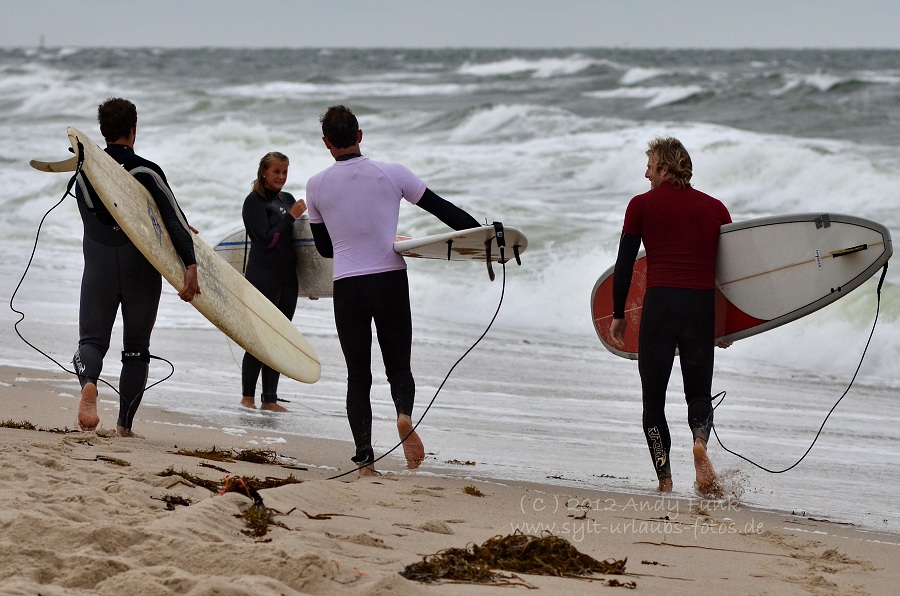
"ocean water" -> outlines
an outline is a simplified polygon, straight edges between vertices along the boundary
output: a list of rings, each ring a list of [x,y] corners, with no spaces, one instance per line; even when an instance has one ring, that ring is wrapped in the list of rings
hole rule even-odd
[[[262,154],[279,149],[292,159],[286,189],[302,197],[307,178],[332,162],[320,139],[318,117],[331,104],[344,103],[356,111],[364,131],[363,152],[376,159],[403,162],[440,194],[486,222],[498,220],[526,231],[530,242],[521,267],[507,266],[502,308],[488,337],[458,365],[419,428],[436,462],[477,460],[473,473],[610,489],[646,490],[656,485],[640,431],[640,391],[635,364],[606,353],[592,329],[588,300],[595,280],[614,260],[624,209],[630,197],[646,190],[644,147],[656,135],[677,135],[692,153],[695,186],[723,200],[736,220],[798,212],[837,212],[873,219],[897,233],[900,221],[895,197],[900,171],[900,51],[381,50],[0,49],[0,173],[5,187],[0,199],[0,287],[6,301],[25,269],[41,218],[62,196],[68,177],[35,172],[27,160],[68,158],[66,126],[74,126],[101,141],[95,118],[97,104],[110,95],[130,98],[139,108],[137,151],[162,165],[190,222],[210,244],[240,223],[240,209]],[[714,390],[728,392],[716,415],[723,444],[776,471],[802,457],[830,409],[846,391],[868,344],[856,381],[833,413],[808,457],[791,471],[771,475],[712,445],[715,461],[746,503],[827,517],[900,533],[896,489],[900,484],[900,306],[897,274],[891,269],[882,288],[879,319],[869,344],[877,307],[876,278],[816,314],[718,352]],[[145,402],[191,413],[214,425],[273,427],[289,436],[308,435],[350,439],[343,412],[343,368],[328,301],[301,302],[294,320],[323,357],[323,380],[311,387],[283,380],[280,395],[291,399],[292,413],[279,418],[237,411],[240,351],[166,289],[153,351],[174,361],[176,375],[147,394]],[[414,369],[419,387],[417,414],[422,412],[447,371],[483,331],[499,302],[502,280],[490,283],[482,265],[409,262],[416,334]],[[43,340],[39,347],[65,363],[76,342],[81,227],[74,201],[68,198],[45,220],[34,261],[15,305],[27,315],[20,328]],[[668,402],[677,490],[690,495],[689,437],[676,364]],[[19,318],[8,310],[1,319],[0,363],[41,368],[55,366],[18,339],[11,326]],[[414,206],[403,205],[398,233],[413,236],[443,231],[443,224]],[[375,352],[375,399],[382,450],[390,449],[392,413]],[[106,371],[112,380],[119,371],[112,348]]]

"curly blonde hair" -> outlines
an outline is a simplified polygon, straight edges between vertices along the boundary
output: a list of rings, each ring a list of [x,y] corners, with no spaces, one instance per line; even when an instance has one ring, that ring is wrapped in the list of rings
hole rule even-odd
[[[657,168],[668,167],[668,181],[674,186],[679,188],[690,187],[690,181],[692,177],[692,162],[690,156],[684,146],[678,139],[671,137],[657,137],[649,143],[646,153],[647,157],[655,157]]]

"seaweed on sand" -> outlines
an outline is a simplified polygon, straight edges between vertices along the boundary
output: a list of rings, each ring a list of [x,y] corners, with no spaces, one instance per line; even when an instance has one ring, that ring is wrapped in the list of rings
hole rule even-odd
[[[492,537],[480,546],[470,543],[465,549],[455,548],[445,549],[433,555],[424,556],[422,561],[407,566],[400,574],[405,578],[426,583],[437,582],[448,582],[510,585],[520,578],[495,571],[587,579],[594,573],[623,576],[627,559],[599,561],[579,551],[565,539],[546,533],[539,537],[526,535],[517,530],[512,535]],[[635,582],[620,582],[612,580],[607,584],[632,588]]]
[[[20,422],[16,422],[11,419],[4,421],[0,421],[0,428],[6,428],[37,431],[54,433],[55,434],[65,434],[71,431],[67,429],[52,428],[48,429],[38,427],[32,423],[24,420]]]

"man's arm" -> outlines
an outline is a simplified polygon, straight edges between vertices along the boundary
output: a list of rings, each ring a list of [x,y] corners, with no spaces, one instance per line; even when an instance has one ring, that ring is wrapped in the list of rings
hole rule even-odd
[[[635,260],[640,247],[641,241],[640,237],[623,232],[620,241],[618,253],[613,276],[613,319],[610,325],[610,333],[613,343],[621,347],[624,341],[624,337],[627,325],[624,313],[631,282]]]
[[[478,221],[465,211],[442,198],[426,187],[424,194],[416,204],[436,217],[448,226],[455,230],[462,230],[480,227]]]
[[[310,223],[310,227],[316,248],[320,255],[325,258],[333,258],[333,244],[326,226],[324,223]]]

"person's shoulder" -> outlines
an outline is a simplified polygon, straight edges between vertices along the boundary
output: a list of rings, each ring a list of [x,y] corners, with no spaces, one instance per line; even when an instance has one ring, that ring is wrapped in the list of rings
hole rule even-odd
[[[244,205],[259,202],[264,198],[252,189],[249,194],[245,197],[244,201]]]

